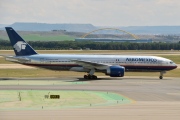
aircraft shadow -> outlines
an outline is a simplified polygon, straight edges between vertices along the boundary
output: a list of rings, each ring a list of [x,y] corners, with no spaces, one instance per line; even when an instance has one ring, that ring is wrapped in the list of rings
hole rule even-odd
[[[172,80],[168,78],[165,78],[161,80],[157,78],[105,78],[91,79],[77,78],[77,79],[69,81],[65,81],[68,82],[74,82],[87,81],[94,81],[107,80],[122,80],[120,81],[125,80],[129,80],[129,79],[133,81],[140,80],[145,81],[150,80],[155,81],[153,80],[158,81]]]
[[[7,80],[17,80],[14,78],[0,78],[0,80],[4,80],[2,81]]]
[[[124,80],[122,79],[116,78],[118,79],[114,78],[103,78],[91,79],[77,78],[77,79],[69,81],[66,82],[73,82],[86,81],[94,81],[107,80]]]

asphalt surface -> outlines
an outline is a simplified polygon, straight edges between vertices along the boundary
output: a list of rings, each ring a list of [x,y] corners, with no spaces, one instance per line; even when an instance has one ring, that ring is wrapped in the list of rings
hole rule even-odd
[[[85,119],[90,120],[94,119],[103,120],[115,119],[119,120],[120,119],[137,120],[141,119],[148,120],[169,120],[171,119],[176,120],[180,120],[180,78],[167,78],[167,77],[160,81],[157,77],[126,77],[124,78],[103,78],[96,80],[86,80],[79,78],[30,78],[24,79],[26,78],[1,78],[0,81],[17,80],[21,81],[22,80],[32,81],[37,79],[42,81],[47,80],[57,80],[70,83],[75,83],[80,81],[87,82],[86,84],[78,84],[56,85],[1,85],[0,90],[77,90],[98,91],[102,91],[113,92],[118,93],[129,98],[134,101],[132,104],[124,105],[110,106],[106,106],[85,108],[58,110],[53,110],[25,111],[0,111],[0,120],[24,120],[24,119],[28,120],[33,119],[37,120],[41,119],[45,120],[58,119],[72,119],[83,120]]]

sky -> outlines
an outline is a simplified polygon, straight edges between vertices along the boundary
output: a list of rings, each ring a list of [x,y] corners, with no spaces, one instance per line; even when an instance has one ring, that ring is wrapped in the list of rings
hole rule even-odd
[[[171,25],[180,25],[180,0],[0,0],[0,24],[11,24],[17,22],[25,22],[48,23],[73,23],[92,24],[96,26],[159,26],[166,25],[170,26]]]

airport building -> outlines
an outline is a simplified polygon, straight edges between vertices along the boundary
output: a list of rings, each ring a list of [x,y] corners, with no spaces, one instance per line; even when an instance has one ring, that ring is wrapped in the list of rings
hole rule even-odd
[[[80,42],[86,41],[99,42],[123,42],[138,43],[152,43],[153,42],[152,39],[123,39],[109,38],[76,38],[75,41]]]

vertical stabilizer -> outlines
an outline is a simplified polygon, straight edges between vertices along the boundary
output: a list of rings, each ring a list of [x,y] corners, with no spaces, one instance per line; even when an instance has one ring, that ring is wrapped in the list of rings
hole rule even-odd
[[[10,40],[11,44],[13,47],[14,51],[16,55],[17,56],[21,56],[32,55],[37,54],[33,48],[20,37],[22,36],[19,36],[13,28],[9,27],[5,27],[6,30]]]

